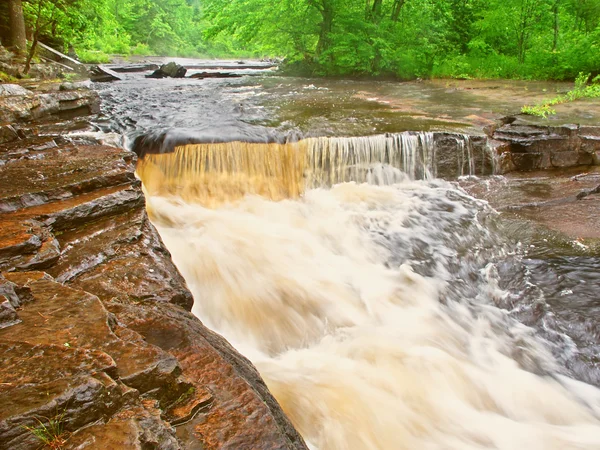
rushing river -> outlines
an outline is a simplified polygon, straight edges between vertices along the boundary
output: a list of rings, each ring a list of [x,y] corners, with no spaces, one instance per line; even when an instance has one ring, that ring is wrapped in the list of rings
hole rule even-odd
[[[485,202],[470,196],[455,183],[437,179],[427,131],[437,127],[427,120],[420,133],[351,140],[301,140],[282,144],[265,142],[282,133],[312,134],[303,127],[320,120],[281,113],[283,79],[242,78],[233,80],[147,80],[132,74],[125,81],[100,87],[107,119],[104,129],[129,135],[173,133],[205,141],[229,141],[228,137],[256,142],[190,145],[168,155],[151,155],[139,171],[147,191],[148,211],[194,295],[194,314],[228,340],[255,364],[274,395],[312,449],[600,449],[600,384],[597,286],[600,256],[559,248],[550,240],[529,240],[521,225],[506,220]],[[361,135],[368,126],[368,115],[356,110],[334,120],[335,103],[345,100],[330,95],[330,111],[320,123],[332,133],[345,129],[347,135]],[[395,122],[375,120],[373,128],[380,133]],[[317,90],[309,79],[301,82],[311,92]]]

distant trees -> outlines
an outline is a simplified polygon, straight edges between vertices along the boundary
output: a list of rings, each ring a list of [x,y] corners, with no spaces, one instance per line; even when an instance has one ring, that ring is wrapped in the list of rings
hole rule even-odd
[[[600,0],[6,0],[11,7],[10,42],[20,51],[25,50],[24,37],[26,28],[30,31],[34,49],[38,40],[60,38],[64,44],[73,44],[81,57],[90,60],[98,52],[121,53],[222,56],[248,54],[263,56],[285,56],[289,66],[317,75],[389,75],[404,78],[436,76],[452,77],[575,78],[579,72],[600,72]],[[23,11],[27,28],[22,24]]]
[[[206,33],[213,39],[229,36],[240,46],[258,52],[272,52],[287,56],[289,61],[311,69],[313,73],[331,75],[354,74],[370,75],[387,74],[408,78],[417,76],[498,77],[524,77],[573,78],[581,71],[600,72],[600,0],[296,0],[278,0],[265,5],[265,0],[204,0],[209,25]],[[251,34],[245,31],[250,22],[253,28]]]

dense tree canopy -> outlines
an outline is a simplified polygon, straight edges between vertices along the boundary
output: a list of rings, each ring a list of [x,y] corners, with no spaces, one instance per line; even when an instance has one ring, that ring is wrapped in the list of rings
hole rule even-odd
[[[317,75],[388,75],[404,78],[439,76],[573,79],[580,72],[600,72],[600,0],[59,0],[22,0],[28,30],[34,31],[40,4],[45,5],[41,11],[46,28],[42,31],[46,39],[59,37],[63,46],[73,45],[85,60],[104,53],[127,53],[196,56],[226,56],[245,55],[285,57],[289,68]],[[64,6],[53,9],[52,3]]]

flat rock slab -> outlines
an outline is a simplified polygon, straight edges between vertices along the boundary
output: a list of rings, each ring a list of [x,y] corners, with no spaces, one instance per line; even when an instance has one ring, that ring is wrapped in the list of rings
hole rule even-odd
[[[2,405],[0,413],[0,447],[13,450],[38,448],[41,444],[25,426],[36,427],[53,419],[60,420],[65,430],[74,430],[96,421],[119,410],[123,404],[129,400],[128,389],[108,375],[115,367],[114,361],[107,355],[100,352],[57,345],[7,341],[0,342],[0,353],[3,363],[0,369],[0,401]]]
[[[134,449],[141,450],[150,448],[164,450],[178,450],[183,448],[172,433],[170,427],[160,418],[160,410],[144,402],[144,406],[131,407],[123,410],[116,414],[105,424],[96,424],[82,429],[72,435],[62,450],[81,450],[86,449],[93,450],[97,449],[108,450]]]
[[[16,85],[0,85],[0,89],[4,89],[5,95],[0,95],[0,122],[10,123],[14,122],[35,120],[50,116],[65,117],[63,118],[94,114],[99,112],[99,98],[97,92],[87,89],[79,89],[67,91],[43,92],[31,91]]]
[[[32,92],[24,88],[19,85],[13,84],[0,84],[0,97],[19,96],[33,96]]]
[[[106,187],[128,184],[135,181],[133,162],[134,158],[131,153],[117,148],[101,146],[55,146],[44,149],[35,148],[31,150],[27,147],[20,155],[19,159],[9,161],[0,167],[0,178],[6,180],[19,180],[13,183],[0,183],[0,212],[8,212],[57,200],[62,200]]]
[[[600,185],[600,167],[576,168],[525,173],[509,173],[506,177],[487,180],[484,184],[477,181],[465,181],[460,184],[471,193],[490,202],[492,206],[506,215],[510,215],[540,224],[549,229],[563,234],[573,239],[600,239],[600,195],[594,192]]]

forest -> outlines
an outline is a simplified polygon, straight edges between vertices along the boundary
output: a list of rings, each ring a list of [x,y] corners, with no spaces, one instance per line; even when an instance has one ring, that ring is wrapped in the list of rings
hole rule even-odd
[[[0,36],[10,36],[8,10],[17,3],[22,7],[27,33],[64,51],[74,50],[83,62],[107,62],[110,54],[204,57],[284,57],[287,72],[304,75],[386,77],[405,79],[439,77],[466,78],[575,79],[579,73],[599,74],[600,68],[600,0],[9,0],[0,12],[4,29]]]

